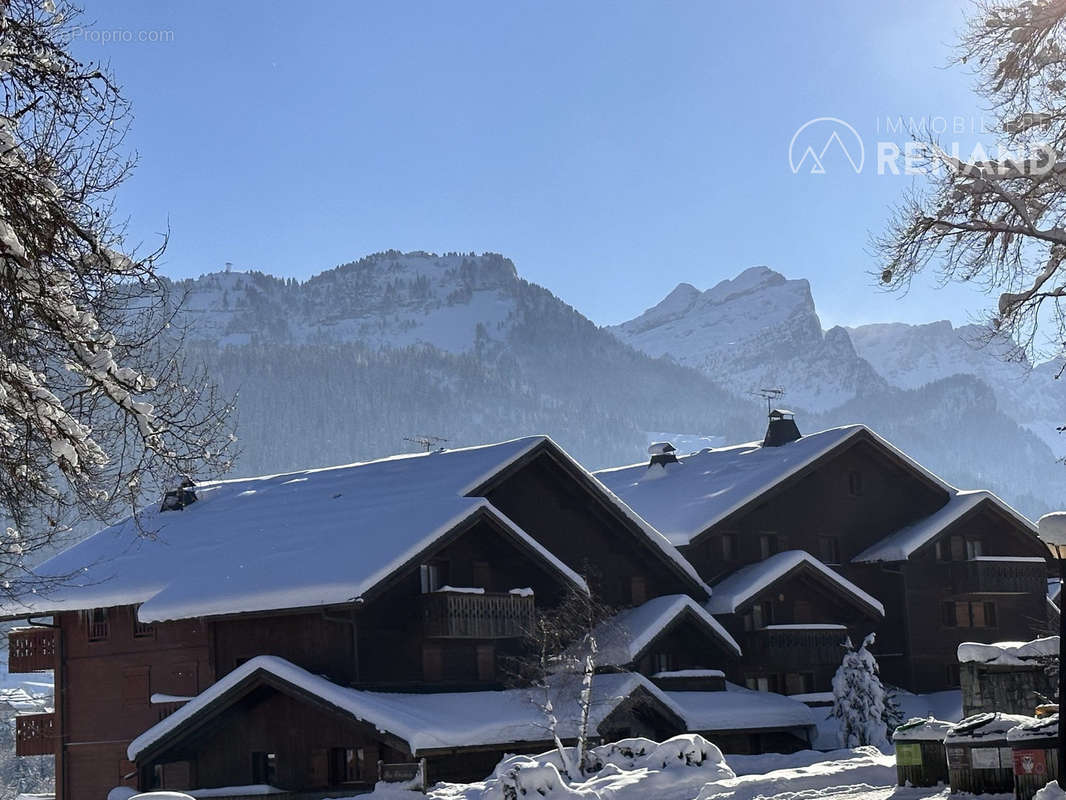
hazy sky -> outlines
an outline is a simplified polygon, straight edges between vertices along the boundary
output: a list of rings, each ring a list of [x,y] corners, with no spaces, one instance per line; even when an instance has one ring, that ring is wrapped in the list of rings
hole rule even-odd
[[[810,279],[825,325],[887,320],[968,319],[988,298],[965,290],[935,291],[932,276],[905,300],[876,292],[869,277],[868,234],[881,228],[890,205],[915,179],[876,174],[875,140],[907,141],[907,133],[887,131],[886,119],[972,121],[981,115],[966,71],[946,67],[966,3],[929,0],[891,2],[592,2],[585,0],[297,3],[87,0],[76,46],[78,54],[108,61],[136,107],[131,141],[142,162],[118,198],[133,238],[151,245],[169,224],[172,236],[163,271],[172,276],[199,275],[225,263],[301,278],[380,249],[498,251],[512,258],[522,276],[546,286],[601,324],[633,317],[683,280],[703,289],[756,263]],[[867,162],[858,176],[838,151],[827,153],[824,175],[792,174],[788,143],[802,123],[825,115],[852,124],[865,143]],[[803,133],[819,151],[831,129],[821,126]]]

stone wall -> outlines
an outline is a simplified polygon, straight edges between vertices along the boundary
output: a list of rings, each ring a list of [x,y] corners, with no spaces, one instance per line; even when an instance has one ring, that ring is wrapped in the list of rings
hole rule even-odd
[[[1049,675],[1042,664],[1020,665],[992,665],[975,662],[960,663],[960,672],[964,717],[979,713],[998,711],[1017,714],[1033,715],[1036,706],[1045,701],[1041,698],[1053,698],[1057,691],[1057,677]]]

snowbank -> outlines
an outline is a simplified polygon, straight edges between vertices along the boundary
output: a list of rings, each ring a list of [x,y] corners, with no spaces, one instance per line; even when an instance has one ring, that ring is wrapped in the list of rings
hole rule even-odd
[[[1059,636],[1049,636],[1028,642],[1003,642],[988,644],[965,642],[958,646],[957,656],[960,663],[975,662],[998,665],[1022,665],[1040,658],[1059,657]]]

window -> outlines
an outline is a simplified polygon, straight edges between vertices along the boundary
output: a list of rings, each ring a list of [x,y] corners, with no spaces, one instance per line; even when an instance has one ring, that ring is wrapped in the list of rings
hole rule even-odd
[[[752,607],[751,611],[744,615],[745,630],[757,630],[773,623],[774,614],[772,601],[767,600],[757,603]]]
[[[773,533],[764,533],[759,536],[760,546],[760,554],[762,559],[766,559],[780,551],[780,541],[778,535]]]
[[[848,491],[851,496],[861,496],[863,493],[863,477],[861,471],[853,470],[848,473]]]
[[[334,748],[330,750],[329,773],[329,785],[336,785],[346,783],[359,782],[362,778],[364,770],[363,764],[365,757],[364,748]]]
[[[941,620],[944,627],[958,627],[958,622],[956,611],[956,605],[954,602],[944,601],[941,607]]]
[[[646,581],[644,576],[632,576],[630,580],[630,600],[634,606],[644,604],[647,600],[647,590]]]
[[[737,534],[728,533],[722,535],[721,539],[722,551],[722,558],[726,561],[734,561],[737,557]]]
[[[252,752],[252,784],[258,784],[275,785],[277,778],[277,757],[275,753],[260,752]]]
[[[997,626],[997,611],[995,603],[991,601],[947,601],[942,604],[942,622],[947,627],[989,628]]]
[[[818,537],[819,556],[822,561],[827,564],[840,564],[839,547],[839,539],[834,536],[822,535]]]
[[[420,581],[422,593],[430,593],[436,591],[446,584],[446,572],[442,563],[438,562],[433,562],[420,565]]]
[[[656,653],[653,657],[653,671],[656,673],[674,671],[677,666],[672,653]]]
[[[792,695],[797,694],[805,694],[813,692],[814,688],[814,677],[813,673],[788,673],[785,677],[785,684],[786,694]]]
[[[88,615],[87,623],[88,627],[87,633],[89,642],[106,641],[109,637],[109,630],[108,609],[104,608],[97,608],[90,611]]]
[[[443,677],[443,656],[441,646],[433,644],[424,644],[422,649],[423,679],[429,682],[434,682],[441,681]]]
[[[966,542],[966,555],[968,560],[973,560],[983,555],[983,545],[981,540],[976,540],[968,539]]]
[[[747,688],[758,691],[769,692],[777,692],[779,683],[777,675],[771,675],[767,676],[750,676],[746,677],[745,682]]]
[[[479,681],[494,681],[496,677],[496,671],[495,648],[492,644],[477,645],[476,651],[477,673]]]
[[[150,694],[150,668],[146,666],[140,667],[131,667],[123,670],[122,696],[123,703],[128,706],[148,705]]]
[[[472,581],[471,586],[483,588],[487,590],[492,590],[492,571],[490,563],[486,561],[474,561],[472,564]]]
[[[961,683],[961,674],[960,665],[957,663],[950,663],[946,665],[946,672],[947,682],[950,687],[958,687]]]

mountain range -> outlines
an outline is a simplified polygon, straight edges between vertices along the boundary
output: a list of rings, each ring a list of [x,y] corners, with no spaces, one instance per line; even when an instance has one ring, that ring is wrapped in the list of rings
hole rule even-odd
[[[990,488],[1032,516],[1059,506],[1066,495],[1056,454],[1066,450],[1054,428],[1066,417],[1066,395],[1054,376],[1057,366],[1004,363],[992,348],[974,348],[979,331],[939,322],[923,325],[888,324],[823,330],[807,280],[791,280],[766,267],[754,267],[705,291],[684,283],[633,321],[602,329],[544,288],[523,280],[510,260],[500,255],[388,251],[336,267],[302,282],[254,272],[213,273],[177,283],[190,350],[206,361],[223,389],[239,392],[241,454],[236,471],[247,474],[361,460],[419,447],[413,440],[427,434],[456,446],[546,432],[590,468],[641,461],[650,438],[668,436],[680,443],[728,443],[761,437],[766,408],[751,390],[780,384],[804,431],[863,421],[958,486]]]

